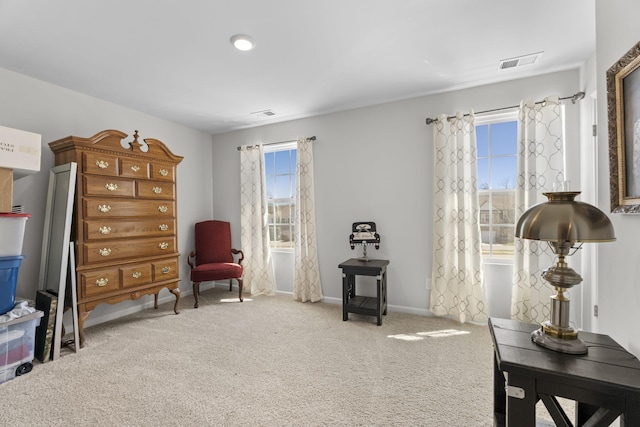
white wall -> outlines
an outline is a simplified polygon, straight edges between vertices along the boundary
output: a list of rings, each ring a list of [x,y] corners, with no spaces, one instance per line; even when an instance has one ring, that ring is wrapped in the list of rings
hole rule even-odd
[[[350,250],[348,240],[351,223],[357,221],[375,221],[381,236],[380,250],[369,249],[370,258],[390,259],[388,271],[388,302],[391,309],[427,314],[429,295],[425,285],[431,276],[432,222],[432,127],[425,125],[425,118],[458,111],[480,111],[519,104],[520,100],[528,98],[540,100],[549,95],[567,96],[579,91],[579,70],[571,70],[536,77],[424,97],[222,134],[214,136],[213,169],[214,217],[231,221],[235,245],[240,246],[239,156],[237,145],[290,140],[300,136],[318,136],[314,146],[316,209],[320,271],[325,297],[341,302],[341,275],[338,264],[348,258],[361,255],[361,249]],[[567,139],[570,150],[579,150],[579,108],[569,102],[567,108]],[[570,181],[579,182],[579,160],[570,165]],[[506,288],[509,292],[510,274],[506,274]],[[505,276],[498,272],[490,277]]]
[[[639,248],[640,234],[640,215],[610,214],[616,232],[617,242],[599,245],[599,332],[611,335],[618,342],[637,356],[640,356],[640,333],[637,328],[640,323],[640,285],[637,280],[640,275],[640,252]],[[599,152],[598,195],[599,207],[606,212],[610,211],[608,148],[607,115],[606,71],[640,40],[640,27],[637,19],[640,14],[640,3],[635,0],[596,1],[596,37],[599,133],[598,138]]]
[[[40,172],[14,181],[14,204],[22,204],[33,217],[27,222],[23,252],[25,258],[19,272],[17,291],[19,297],[34,299],[38,284],[44,217],[50,168],[54,166],[54,157],[48,146],[48,142],[71,135],[87,137],[106,129],[118,129],[130,135],[137,129],[141,138],[151,137],[161,140],[176,154],[185,157],[177,169],[178,185],[178,249],[182,255],[180,264],[181,290],[190,290],[189,269],[185,259],[193,247],[193,224],[199,220],[211,218],[213,202],[210,188],[211,176],[211,136],[188,128],[129,109],[21,75],[4,69],[0,70],[0,125],[36,133],[42,135],[42,159]],[[144,297],[137,301],[126,302],[113,306],[99,305],[90,316],[85,325],[91,325],[102,317],[108,318],[137,310],[152,303],[153,297]],[[165,289],[161,294],[162,299],[174,299]],[[189,306],[192,302],[182,302],[181,307]]]

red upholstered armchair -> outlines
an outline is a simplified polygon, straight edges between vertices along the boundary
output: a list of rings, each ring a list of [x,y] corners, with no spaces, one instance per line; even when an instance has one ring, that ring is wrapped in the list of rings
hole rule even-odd
[[[239,286],[239,298],[242,303],[243,275],[243,268],[241,264],[244,257],[243,251],[231,248],[231,231],[229,222],[212,220],[195,223],[195,242],[196,250],[190,253],[187,261],[191,268],[191,280],[193,284],[193,290],[195,301],[194,308],[198,308],[199,286],[201,282],[229,279],[230,292],[232,289],[232,279],[237,279]],[[239,255],[238,263],[234,262],[233,255]]]

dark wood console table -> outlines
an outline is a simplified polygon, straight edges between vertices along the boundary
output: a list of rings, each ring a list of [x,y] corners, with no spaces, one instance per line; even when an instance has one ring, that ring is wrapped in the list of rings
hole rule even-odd
[[[583,355],[564,354],[543,348],[532,342],[530,334],[540,326],[504,319],[490,318],[489,324],[494,346],[494,426],[536,427],[535,405],[539,400],[543,401],[557,426],[573,426],[555,398],[562,397],[576,401],[576,426],[608,426],[619,416],[623,427],[640,426],[640,361],[607,335],[583,332],[578,334],[588,347],[588,353]]]
[[[376,316],[378,326],[382,325],[382,315],[387,315],[387,288],[386,271],[389,260],[377,260],[371,259],[367,261],[363,261],[359,259],[353,258],[338,265],[343,271],[343,321],[348,320],[348,313]],[[377,276],[377,290],[376,297],[368,297],[356,295],[356,275],[371,276]]]

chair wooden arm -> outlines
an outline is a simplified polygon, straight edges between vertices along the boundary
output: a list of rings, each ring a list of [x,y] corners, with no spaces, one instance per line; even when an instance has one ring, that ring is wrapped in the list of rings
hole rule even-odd
[[[195,261],[196,251],[192,251],[188,256],[187,260],[188,264],[192,270],[195,266]],[[192,259],[193,257],[194,261],[192,263]]]
[[[237,263],[240,264],[241,264],[244,258],[244,254],[242,250],[231,249],[231,252],[234,254],[240,254],[240,257]]]

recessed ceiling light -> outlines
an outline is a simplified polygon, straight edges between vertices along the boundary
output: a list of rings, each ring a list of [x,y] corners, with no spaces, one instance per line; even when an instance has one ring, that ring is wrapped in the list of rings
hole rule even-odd
[[[230,41],[235,48],[242,51],[248,51],[254,48],[255,44],[253,40],[250,36],[241,34],[237,34],[231,37]]]

